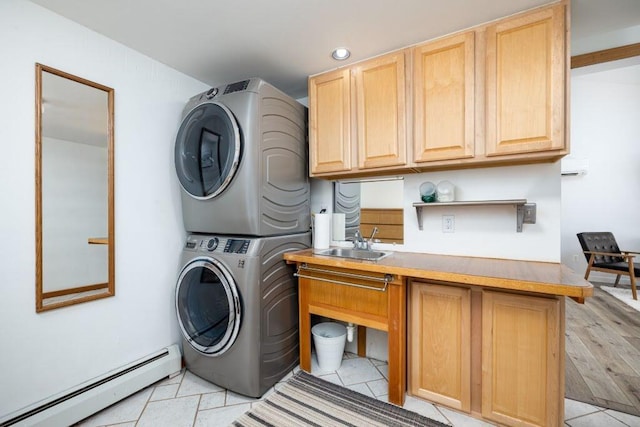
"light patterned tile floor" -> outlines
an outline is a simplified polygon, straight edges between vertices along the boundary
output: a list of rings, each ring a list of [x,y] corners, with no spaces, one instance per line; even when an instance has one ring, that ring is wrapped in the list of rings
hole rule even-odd
[[[227,426],[250,408],[273,392],[273,387],[260,399],[247,398],[205,381],[187,371],[183,371],[176,377],[163,380],[92,416],[78,423],[76,427],[183,427],[210,427]],[[338,371],[321,372],[314,355],[312,359],[312,373],[324,379],[381,400],[387,401],[387,377],[388,367],[386,362],[368,358],[362,358],[347,352]],[[581,402],[565,399],[565,427],[640,427],[640,417],[601,408]],[[455,427],[479,427],[492,425],[438,405],[435,405],[408,395],[405,400],[404,408]],[[276,390],[300,368],[297,368],[274,386]]]

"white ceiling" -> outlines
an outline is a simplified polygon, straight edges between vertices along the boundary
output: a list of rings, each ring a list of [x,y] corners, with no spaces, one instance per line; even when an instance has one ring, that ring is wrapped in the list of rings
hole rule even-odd
[[[330,52],[337,46],[347,46],[353,53],[346,64],[453,32],[550,2],[547,0],[259,0],[30,0],[212,86],[228,83],[250,77],[261,77],[296,98],[307,96],[307,76],[343,65],[331,59]],[[640,0],[572,0],[572,55],[606,48],[598,38],[600,34],[610,35],[631,27],[634,35],[640,33]]]

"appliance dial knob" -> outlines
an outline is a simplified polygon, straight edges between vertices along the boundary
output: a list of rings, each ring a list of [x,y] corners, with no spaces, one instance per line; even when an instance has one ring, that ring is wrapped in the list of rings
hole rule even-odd
[[[219,240],[217,237],[213,237],[215,238],[210,239],[207,244],[207,250],[210,252],[214,251],[217,247],[219,242]]]
[[[218,91],[218,89],[216,88],[211,88],[210,90],[206,92],[205,96],[207,99],[211,99],[215,97],[217,95]]]

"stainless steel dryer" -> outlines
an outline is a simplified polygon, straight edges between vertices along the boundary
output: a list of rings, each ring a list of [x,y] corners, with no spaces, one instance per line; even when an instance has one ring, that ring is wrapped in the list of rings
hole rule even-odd
[[[289,234],[308,231],[310,227],[310,206],[306,139],[307,108],[261,79],[250,79],[208,90],[191,98],[184,110],[183,119],[177,134],[175,146],[175,166],[181,186],[184,225],[187,232],[235,234],[262,236]]]
[[[227,389],[248,396],[259,397],[297,365],[299,360],[298,315],[298,292],[293,267],[286,264],[282,256],[285,252],[308,248],[312,240],[309,232],[301,234],[255,238],[243,236],[189,235],[182,254],[182,266],[176,288],[176,311],[183,339],[183,352],[186,368],[202,378]]]

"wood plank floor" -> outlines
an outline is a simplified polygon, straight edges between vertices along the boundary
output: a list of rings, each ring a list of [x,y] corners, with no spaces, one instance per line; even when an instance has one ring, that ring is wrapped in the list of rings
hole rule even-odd
[[[567,298],[566,310],[566,397],[572,399],[640,416],[640,313],[599,289],[600,283],[594,283],[594,296],[581,305]],[[601,283],[610,287],[609,283]]]

